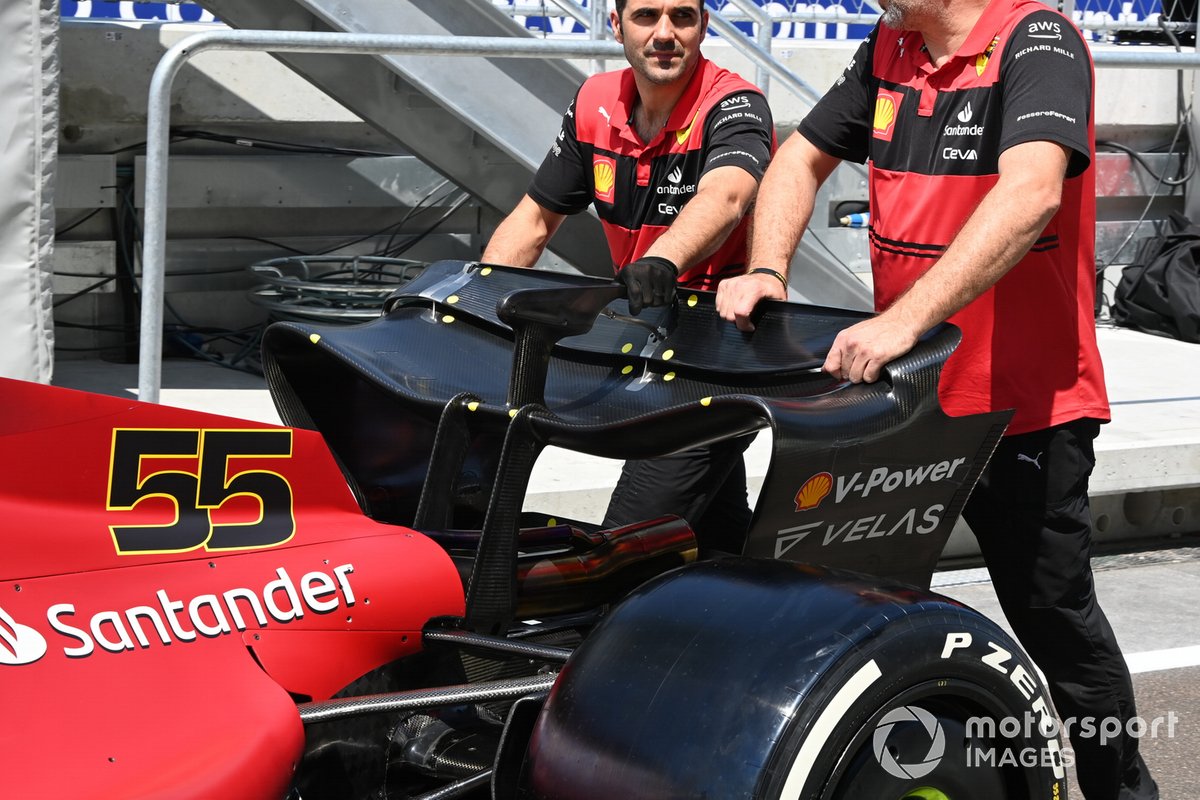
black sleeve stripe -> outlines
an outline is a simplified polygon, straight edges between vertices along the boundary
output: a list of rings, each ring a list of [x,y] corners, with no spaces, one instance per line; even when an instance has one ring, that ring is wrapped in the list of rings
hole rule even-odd
[[[927,250],[938,252],[943,252],[947,249],[945,245],[911,242],[883,237],[876,233],[874,227],[869,227],[869,232],[872,240],[897,247],[912,249]]]

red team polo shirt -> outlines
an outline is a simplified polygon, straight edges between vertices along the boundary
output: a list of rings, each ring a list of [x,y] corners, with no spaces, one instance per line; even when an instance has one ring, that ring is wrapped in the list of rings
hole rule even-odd
[[[841,78],[801,124],[799,131],[822,151],[843,159],[870,163],[871,254],[877,311],[885,309],[939,258],[997,179],[999,154],[1015,144],[1037,140],[1056,141],[1072,150],[1060,208],[1025,257],[993,287],[948,320],[962,329],[963,342],[946,365],[939,392],[945,410],[952,415],[1016,408],[1008,434],[1028,432],[1086,417],[1108,420],[1109,412],[1093,317],[1095,284],[1094,219],[1093,74],[1089,51],[1071,22],[1036,0],[992,0],[960,49],[939,69],[934,69],[919,33],[896,31],[880,24],[862,44]]]
[[[643,142],[632,125],[637,92],[632,69],[600,74],[585,81],[565,114],[561,130],[530,186],[529,195],[542,206],[559,214],[575,214],[593,202],[603,225],[616,270],[641,257],[669,227],[688,200],[695,194],[700,178],[713,168],[735,164],[761,179],[774,147],[774,126],[766,100],[754,85],[700,57],[698,66],[662,131],[649,142]],[[690,288],[712,289],[721,278],[744,273],[746,217],[716,252],[680,275],[679,283]]]

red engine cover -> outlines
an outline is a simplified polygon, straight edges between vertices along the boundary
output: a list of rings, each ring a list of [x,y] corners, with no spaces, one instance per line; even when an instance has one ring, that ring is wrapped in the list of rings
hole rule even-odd
[[[382,664],[420,649],[420,630],[431,617],[463,613],[460,576],[442,549],[419,533],[364,518],[318,434],[0,379],[0,631],[0,705],[7,721],[0,733],[0,759],[6,797],[261,798],[285,794],[305,739],[291,693],[323,700],[357,677]]]

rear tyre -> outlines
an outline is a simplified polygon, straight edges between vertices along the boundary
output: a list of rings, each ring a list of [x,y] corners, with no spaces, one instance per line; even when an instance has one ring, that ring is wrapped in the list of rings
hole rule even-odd
[[[760,798],[795,798],[901,800],[1055,800],[1067,796],[1058,738],[1044,734],[1039,724],[1049,712],[1047,696],[1031,664],[1007,635],[991,622],[967,609],[947,607],[940,614],[924,615],[893,626],[833,668],[801,706],[765,776]]]
[[[1000,628],[977,613],[931,593],[795,564],[732,558],[679,569],[636,591],[576,650],[550,694],[531,739],[524,777],[525,797],[588,800],[595,798],[761,798],[765,800],[1060,800],[1067,795],[1058,740],[1038,727],[1050,714],[1046,693],[1030,662]]]

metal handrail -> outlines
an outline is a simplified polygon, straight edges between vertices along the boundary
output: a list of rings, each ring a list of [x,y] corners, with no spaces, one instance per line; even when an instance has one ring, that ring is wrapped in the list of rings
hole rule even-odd
[[[774,18],[763,9],[746,0],[730,0],[740,8],[739,17],[751,20],[759,24],[757,41],[750,39],[729,20],[727,14],[709,9],[709,27],[754,64],[756,69],[756,83],[766,96],[768,88],[768,76],[774,77],[796,96],[811,105],[821,96],[819,92],[776,59],[770,51],[772,40],[771,34]],[[585,14],[582,5],[573,10],[567,10],[568,5],[578,4],[578,0],[551,0],[566,11],[579,23],[591,29],[590,23],[584,20]],[[871,25],[877,17],[871,17]],[[596,8],[604,5],[597,3]]]
[[[182,66],[193,56],[209,50],[250,50],[271,52],[399,55],[567,58],[611,58],[623,56],[622,46],[612,41],[523,39],[503,37],[471,37],[384,35],[319,32],[212,30],[190,35],[171,47],[160,60],[150,82],[147,118],[142,302],[138,383],[139,400],[158,403],[160,397],[165,265],[170,89]],[[1094,53],[1097,66],[1116,67],[1188,69],[1200,68],[1200,53],[1144,52],[1145,48],[1122,48]],[[808,85],[777,63],[771,72],[792,90],[815,94]],[[761,50],[756,44],[747,42],[752,49]]]
[[[850,11],[839,5],[823,6],[812,4],[801,10],[790,10],[780,13],[766,13],[771,23],[807,23],[861,25],[873,26],[878,20],[880,11],[876,3],[863,2],[863,8],[870,10]],[[1076,26],[1083,31],[1111,32],[1116,31],[1160,31],[1164,25],[1174,32],[1191,32],[1197,29],[1196,22],[1176,21],[1160,22],[1154,19],[1116,19],[1107,12],[1088,11],[1083,13],[1080,19],[1074,20]],[[719,13],[725,20],[736,23],[743,22],[762,23],[756,14],[737,8],[726,7]],[[578,7],[573,4],[578,0],[550,0],[585,27],[589,24]],[[541,9],[539,5],[516,3],[506,9],[515,14],[528,13]],[[793,46],[804,39],[789,40],[789,46]],[[729,0],[735,4],[740,0]],[[710,15],[718,12],[710,10]]]
[[[762,7],[755,4],[750,0],[730,0],[741,12],[749,16],[758,26],[756,41],[761,50],[770,53],[772,45],[773,22],[767,11]],[[756,65],[756,76],[755,83],[762,91],[765,96],[769,96],[769,79],[764,68]],[[710,12],[710,21],[713,14],[725,18],[723,14]],[[773,54],[770,59],[775,60]]]
[[[820,98],[821,94],[810,85],[781,63],[768,51],[755,42],[750,40],[730,22],[719,15],[710,13],[709,27],[716,31],[758,66],[777,79],[796,96],[812,105]]]
[[[590,31],[592,40],[604,40],[609,38],[609,32],[606,26],[607,10],[607,3],[592,2]],[[593,61],[593,73],[599,73],[605,71],[605,62],[601,59]],[[556,0],[555,2],[568,3],[572,0]]]
[[[192,34],[171,47],[160,60],[152,76],[148,98],[141,324],[138,381],[139,400],[157,403],[160,399],[164,293],[170,101],[170,88],[183,65],[196,54],[211,50],[248,50],[270,52],[399,55],[565,58],[608,58],[622,56],[623,50],[617,42],[526,39],[502,37],[474,37],[383,35],[318,32],[213,30]]]
[[[592,29],[594,21],[581,6],[577,5],[573,0],[551,0],[554,4],[576,20],[586,28]],[[598,3],[596,8],[602,8]]]
[[[1092,51],[1093,62],[1097,67],[1116,68],[1177,69],[1200,69],[1200,52],[1192,51],[1179,52],[1172,50],[1165,52],[1165,47],[1137,46],[1114,46],[1109,49]]]
[[[254,50],[270,52],[361,54],[366,55],[449,55],[499,57],[586,58],[600,59],[624,55],[620,44],[596,38],[586,41],[505,38],[350,34],[344,33],[230,30],[201,32],[185,38],[169,49],[157,66],[151,81],[148,103],[143,274],[139,369],[139,398],[147,402],[158,402],[160,396],[166,228],[166,194],[170,87],[183,64],[194,55],[207,50]],[[715,12],[710,14],[710,27],[731,42],[763,72],[777,78],[787,89],[812,105],[821,95],[770,54],[770,27],[765,25],[766,47],[749,40],[732,24]],[[573,0],[553,0],[567,12]],[[586,24],[583,10],[572,16]]]

